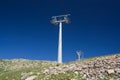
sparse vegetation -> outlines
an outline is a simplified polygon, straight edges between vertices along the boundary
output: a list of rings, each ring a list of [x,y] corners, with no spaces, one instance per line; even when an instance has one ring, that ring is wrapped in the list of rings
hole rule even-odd
[[[114,55],[99,57],[91,58],[78,61],[71,62],[62,64],[63,65],[58,64],[55,62],[44,61],[30,60],[21,59],[5,60],[0,60],[0,80],[29,80],[30,77],[31,79],[32,80],[81,80],[85,79],[94,80],[108,80],[110,79],[115,80],[119,80],[120,76],[119,77],[120,71],[120,54],[116,54]]]
[[[54,75],[50,75],[52,76],[48,79],[53,80],[69,80],[73,79],[77,80],[81,80],[81,78],[80,74],[78,75],[77,75],[73,72],[70,72],[66,73],[60,73],[56,75],[52,74]]]

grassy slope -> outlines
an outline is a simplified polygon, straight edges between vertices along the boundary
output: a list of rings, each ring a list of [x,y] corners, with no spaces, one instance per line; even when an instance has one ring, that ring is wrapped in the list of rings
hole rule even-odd
[[[0,60],[0,67],[1,65],[0,70],[0,80],[13,80],[11,79],[20,80],[21,78],[21,73],[27,73],[32,72],[33,74],[31,75],[36,75],[38,72],[40,74],[43,69],[49,67],[49,66],[53,66],[57,63],[53,62],[39,61],[26,60],[18,59],[19,60],[15,59],[17,60]]]
[[[28,73],[32,72],[33,73],[29,75],[36,75],[38,76],[36,80],[47,80],[46,75],[41,72],[46,68],[50,67],[54,67],[58,66],[56,62],[39,61],[26,60],[22,59],[16,59],[14,60],[0,60],[0,80],[21,80],[21,73]],[[74,72],[69,72],[66,74],[62,73],[57,75],[52,75],[51,78],[50,76],[48,80],[69,80],[75,77],[76,77],[76,73],[75,75]],[[68,65],[81,62],[84,61],[93,60],[96,58],[88,58],[90,59],[80,60],[82,61],[77,61],[73,62],[65,63],[65,65]],[[75,79],[80,80],[81,75],[80,75]],[[119,55],[120,55],[120,54],[116,54]],[[45,77],[46,79],[44,79]]]

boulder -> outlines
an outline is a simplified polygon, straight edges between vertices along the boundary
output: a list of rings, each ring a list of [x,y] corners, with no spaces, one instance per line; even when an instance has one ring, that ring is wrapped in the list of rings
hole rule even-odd
[[[107,70],[108,74],[112,74],[115,73],[114,69],[111,69]]]
[[[35,75],[33,76],[31,76],[25,79],[26,80],[34,80],[38,77]]]

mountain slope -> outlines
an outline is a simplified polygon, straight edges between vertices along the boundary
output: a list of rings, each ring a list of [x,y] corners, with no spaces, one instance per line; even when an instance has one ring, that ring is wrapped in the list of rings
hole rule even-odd
[[[88,59],[77,61],[61,64],[57,64],[56,62],[43,61],[31,60],[20,59],[6,60],[0,60],[0,80],[120,80],[120,54],[116,54],[112,55],[106,56],[91,58]]]

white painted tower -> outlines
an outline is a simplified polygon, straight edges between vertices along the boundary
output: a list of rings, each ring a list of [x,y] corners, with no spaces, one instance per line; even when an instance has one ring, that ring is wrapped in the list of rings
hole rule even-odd
[[[62,63],[62,22],[60,22],[59,25],[59,36],[58,49],[58,63]]]
[[[83,52],[81,51],[76,51],[77,57],[78,55],[78,60],[81,60],[81,58],[83,54]]]
[[[52,24],[57,25],[59,24],[59,35],[58,48],[58,63],[61,64],[62,62],[62,24],[63,22],[68,23],[70,23],[70,21],[68,17],[70,14],[65,15],[53,16],[51,22]]]

